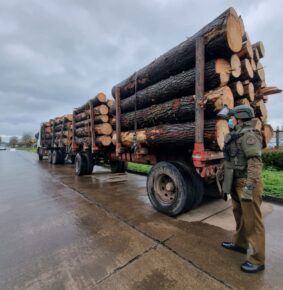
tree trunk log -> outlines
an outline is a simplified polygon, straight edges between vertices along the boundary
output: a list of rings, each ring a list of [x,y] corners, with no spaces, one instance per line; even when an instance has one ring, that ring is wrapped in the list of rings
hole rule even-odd
[[[108,123],[101,123],[103,124],[98,124],[94,126],[95,133],[99,135],[109,135],[111,134],[113,130],[111,125]],[[84,137],[89,135],[89,133],[90,127],[82,127],[80,128],[76,128],[75,133],[76,136],[79,137]]]
[[[104,136],[97,136],[95,140],[96,141],[96,145],[101,146],[110,146],[112,144],[112,140],[111,136],[106,136],[102,135]],[[88,144],[86,145],[91,145],[91,138],[87,137],[76,137],[75,139],[75,143],[79,145]]]
[[[252,82],[248,82],[250,83],[244,85],[243,88],[244,86],[244,92],[243,97],[248,99],[251,102],[253,102],[255,98],[255,95],[254,86]]]
[[[140,110],[133,112],[126,113],[121,115],[121,130],[129,130],[134,129],[134,121],[136,115],[137,125],[138,128],[143,128],[155,126],[161,124],[177,123],[189,121],[194,121],[195,115],[195,101],[194,96],[186,96],[181,98],[172,100],[167,102],[156,105]],[[207,102],[205,106],[205,118],[207,119],[215,117],[216,113],[222,109],[225,103],[229,108],[234,108],[234,102],[233,95],[229,87],[226,86],[214,91],[206,93]],[[116,121],[114,117],[111,124],[114,126]]]
[[[195,42],[198,37],[204,37],[206,52],[206,61],[219,57],[229,58],[233,52],[236,53],[240,51],[242,47],[242,33],[239,19],[236,12],[233,8],[230,8],[223,13],[210,23],[208,24],[198,32],[180,44],[159,57],[123,81],[115,86],[121,88],[121,100],[134,94],[135,90],[135,78],[137,74],[137,91],[145,88],[163,80],[187,70],[195,66]],[[115,87],[112,87],[112,94],[115,99]]]
[[[183,72],[177,75],[171,77],[158,83],[148,87],[136,93],[137,105],[137,109],[145,108],[154,104],[161,103],[169,100],[173,98],[194,94],[195,90],[195,68],[188,71]],[[226,61],[222,59],[217,59],[206,63],[205,68],[205,89],[206,91],[225,85],[229,81],[230,73],[230,64]],[[121,101],[121,112],[123,113],[133,111],[135,106],[135,95]],[[112,106],[113,111],[109,112],[115,114],[115,108],[116,107]]]
[[[231,58],[230,57],[231,74],[231,79],[236,79],[240,77],[241,73],[241,62],[239,56],[237,54],[233,54]]]
[[[273,136],[273,130],[271,126],[272,125],[266,124],[264,124],[262,132],[263,138],[263,148],[266,148],[268,144],[271,140]]]
[[[92,108],[94,109],[94,113],[97,118],[100,115],[107,115],[109,111],[109,108],[105,105],[103,104],[99,106]],[[86,110],[86,111],[80,113],[76,115],[75,116],[75,121],[78,122],[85,120],[90,118],[90,110]]]
[[[190,122],[188,123],[175,124],[167,125],[161,125],[149,128],[145,128],[137,131],[136,137],[138,142],[143,146],[150,147],[160,147],[164,146],[176,148],[181,147],[187,147],[192,149],[195,141],[195,122]],[[204,137],[205,147],[210,149],[217,150],[222,149],[224,145],[224,138],[229,132],[227,121],[223,120],[209,120],[205,122]],[[121,141],[123,146],[130,147],[132,146],[134,139],[134,131],[127,131],[125,132],[121,132]],[[114,132],[112,139],[113,144],[116,144],[116,135]]]
[[[240,80],[244,81],[245,80],[249,79],[253,79],[254,75],[254,74],[250,61],[247,59],[243,59],[241,62],[242,73],[240,77]]]
[[[265,123],[267,122],[268,114],[266,106],[263,100],[258,100],[260,101],[255,101],[252,105],[254,109],[255,115],[258,119],[259,117],[263,123]]]
[[[235,100],[235,104],[236,106],[241,105],[245,105],[250,106],[251,105],[249,100],[246,98],[241,98],[243,99],[239,99]]]
[[[93,107],[96,107],[102,104],[106,103],[107,99],[105,94],[101,92],[102,93],[99,93],[93,98],[86,103],[82,106],[74,110],[75,113],[78,114],[88,109],[89,109],[89,102],[91,102]]]
[[[259,58],[263,58],[265,55],[265,50],[264,45],[262,41],[260,41],[252,45],[253,50],[254,49],[257,49],[259,56]]]
[[[282,90],[276,87],[263,87],[265,88],[261,88],[257,90],[256,95],[258,97],[270,95],[275,94],[281,93],[282,91]]]
[[[243,85],[241,81],[239,81],[229,84],[229,86],[232,92],[234,97],[236,98],[240,98],[242,97],[244,93],[244,89]]]
[[[261,63],[259,61],[257,64],[257,69],[254,75],[254,81],[265,81],[265,72],[263,67]]]
[[[238,54],[239,58],[242,59],[246,58],[250,60],[251,59],[253,58],[253,49],[251,44],[249,40],[248,40],[244,42],[241,50]]]

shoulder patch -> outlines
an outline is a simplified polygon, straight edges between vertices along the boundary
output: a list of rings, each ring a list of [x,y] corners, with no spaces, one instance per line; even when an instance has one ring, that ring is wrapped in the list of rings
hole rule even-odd
[[[246,142],[248,145],[252,145],[256,144],[256,137],[254,136],[249,136],[246,141]]]

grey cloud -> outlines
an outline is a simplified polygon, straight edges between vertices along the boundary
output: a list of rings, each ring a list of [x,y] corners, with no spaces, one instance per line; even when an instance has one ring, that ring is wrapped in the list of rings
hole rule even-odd
[[[110,98],[110,87],[194,33],[204,25],[230,6],[234,7],[243,16],[252,41],[264,40],[267,52],[263,62],[266,67],[268,83],[281,86],[282,82],[281,72],[282,62],[281,52],[283,44],[279,37],[283,30],[280,13],[283,7],[280,1],[229,1],[225,0],[211,1],[161,0],[139,0],[135,1],[95,0],[29,1],[12,0],[0,2],[0,72],[0,135],[19,135],[25,131],[37,131],[40,122],[62,114],[71,112],[73,108],[79,106],[96,93],[103,90]],[[271,97],[269,103],[271,123],[281,122],[282,95]]]

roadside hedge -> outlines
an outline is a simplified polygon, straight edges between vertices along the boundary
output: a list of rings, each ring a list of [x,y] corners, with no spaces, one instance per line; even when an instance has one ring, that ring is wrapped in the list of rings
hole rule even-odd
[[[278,169],[283,170],[283,149],[267,149],[263,151],[262,158],[263,162],[265,167],[272,167]]]

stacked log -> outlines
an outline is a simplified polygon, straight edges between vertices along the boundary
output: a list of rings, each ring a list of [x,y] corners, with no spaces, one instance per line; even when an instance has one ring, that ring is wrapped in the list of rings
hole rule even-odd
[[[101,147],[105,146],[109,146],[111,143],[111,135],[113,130],[110,123],[109,112],[109,106],[112,106],[113,101],[107,99],[105,93],[99,93],[97,95],[82,106],[74,110],[74,135],[75,133],[74,142],[79,146],[90,147],[93,145]],[[95,144],[91,144],[94,140]]]
[[[42,136],[41,138],[42,142],[42,146],[49,147],[59,147],[70,146],[72,143],[72,128],[73,116],[72,114],[69,114],[62,116],[51,119],[49,121],[42,124]]]
[[[192,36],[113,87],[112,94],[115,100],[116,87],[120,93],[120,105],[121,145],[130,148],[135,141],[146,147],[157,147],[168,146],[192,148],[194,142],[195,122],[195,77],[196,41],[199,37],[203,37],[205,45],[205,80],[204,87],[205,91],[204,102],[205,109],[204,116],[205,120],[204,137],[206,147],[217,151],[223,148],[224,136],[228,131],[227,122],[218,120],[217,114],[224,105],[232,108],[236,105],[250,105],[254,107],[256,115],[256,127],[264,133],[271,128],[266,126],[267,112],[265,103],[269,94],[281,92],[277,87],[266,87],[264,69],[260,61],[264,56],[265,52],[263,42],[251,43],[249,35],[245,30],[244,23],[233,8],[229,9]],[[114,103],[110,110],[110,123],[114,129],[116,125],[116,107]],[[112,144],[116,144],[116,134],[115,131],[112,135]]]

